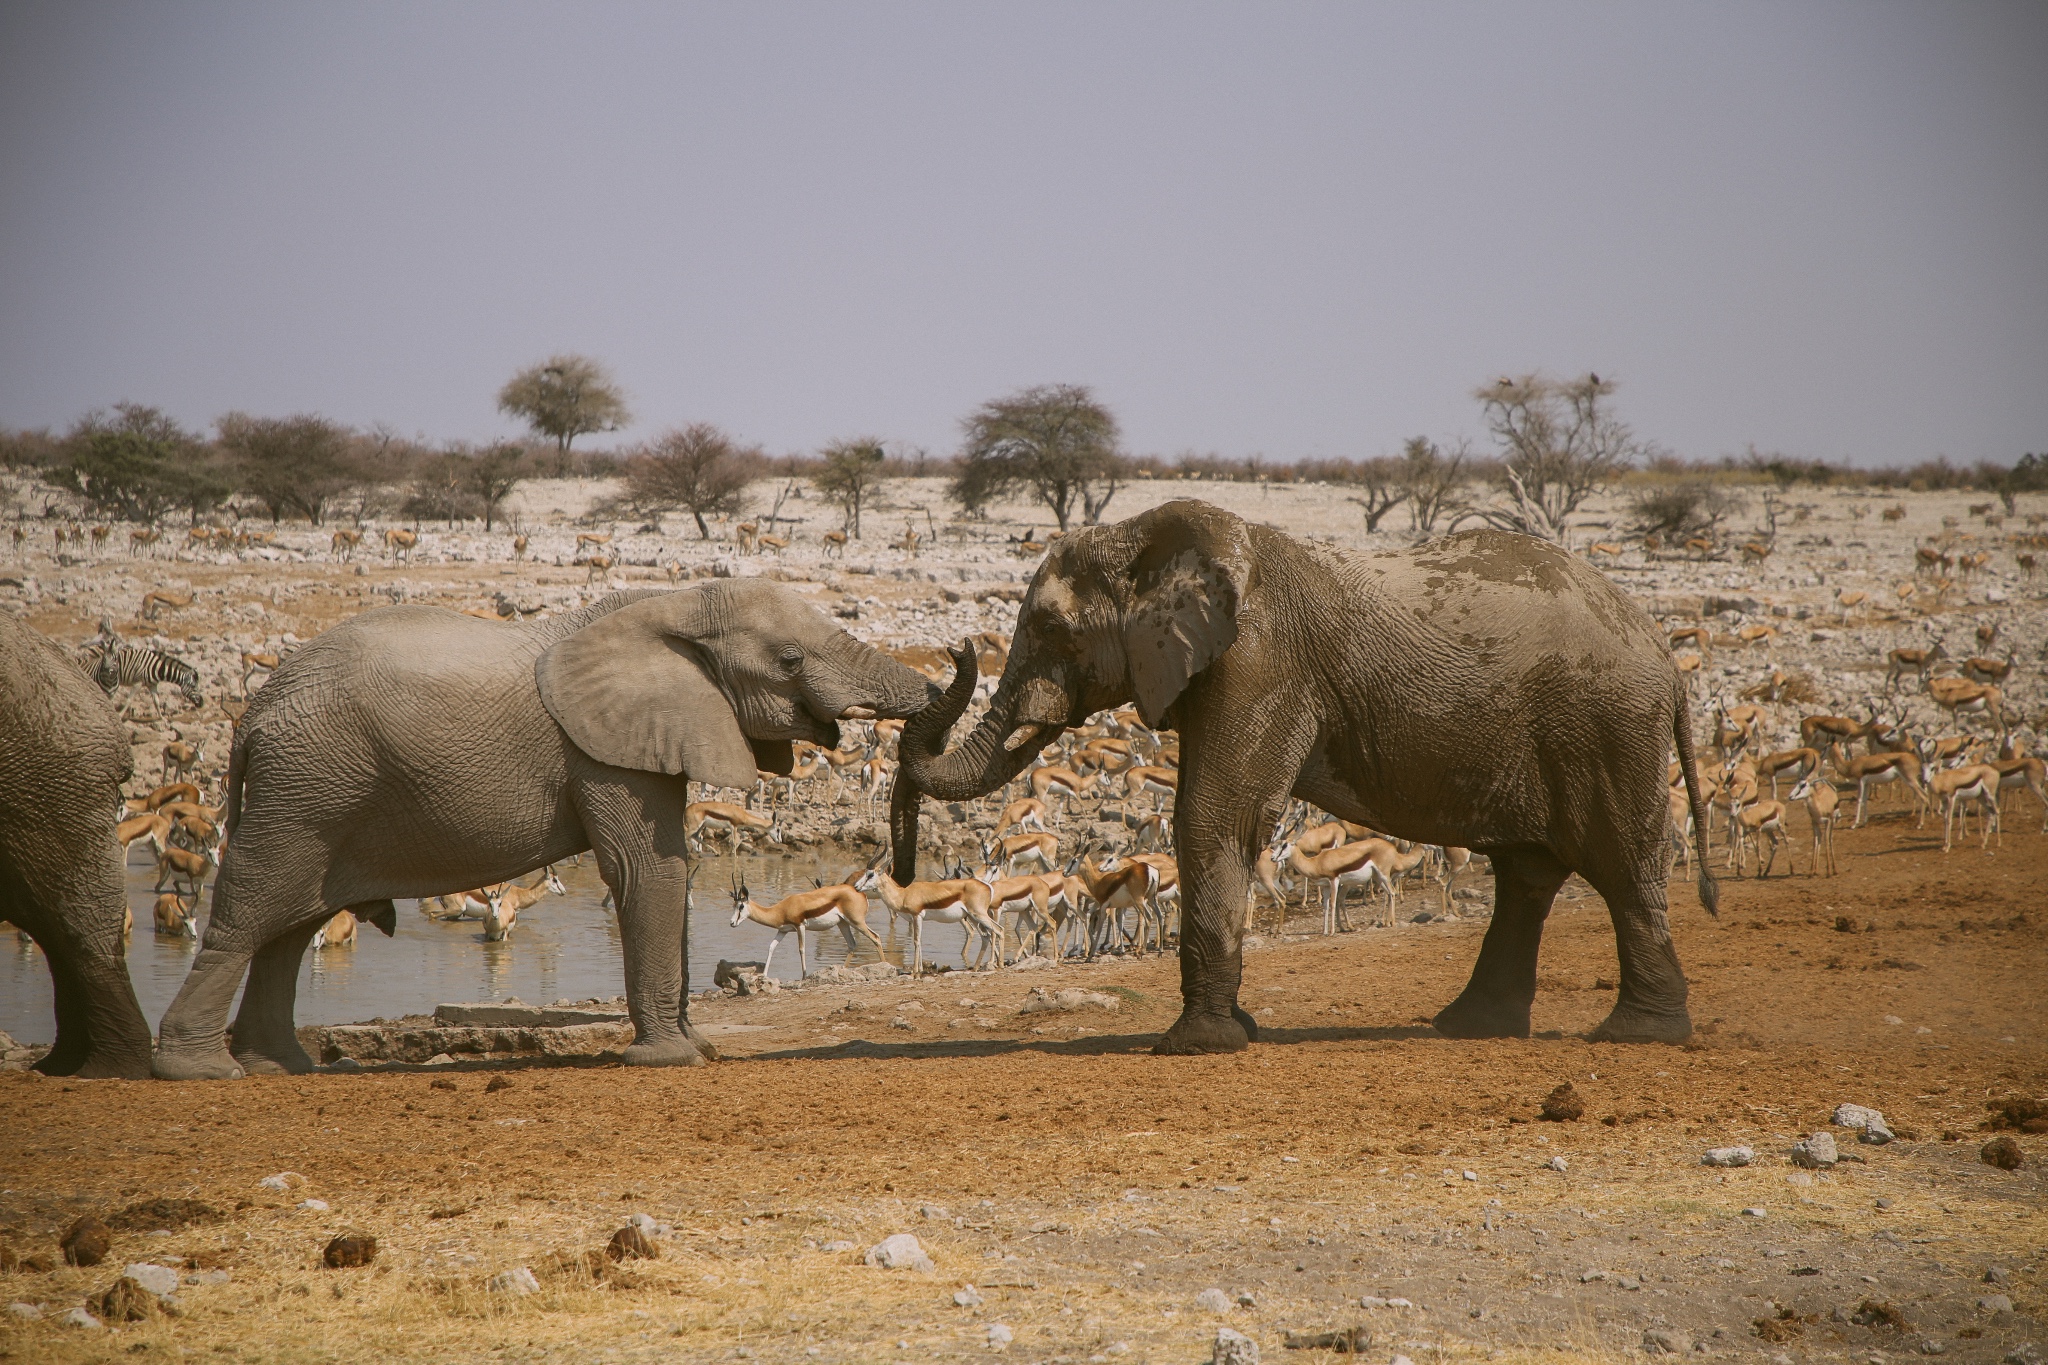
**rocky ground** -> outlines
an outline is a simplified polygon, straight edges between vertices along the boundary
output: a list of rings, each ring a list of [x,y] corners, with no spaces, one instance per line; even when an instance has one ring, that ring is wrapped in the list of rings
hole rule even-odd
[[[2024,1361],[2046,1344],[2039,1099],[2048,1094],[2043,939],[2048,849],[2030,794],[2012,794],[2002,843],[1950,853],[1896,809],[1841,839],[1842,876],[1811,878],[1798,816],[1799,875],[1726,886],[1719,922],[1675,883],[1672,914],[1701,1032],[1683,1049],[1583,1042],[1612,1000],[1613,940],[1597,897],[1568,888],[1546,948],[1534,1039],[1448,1043],[1421,1023],[1461,985],[1485,926],[1483,896],[1460,917],[1327,938],[1268,930],[1248,958],[1246,993],[1265,1040],[1238,1057],[1164,1060],[1146,1052],[1178,1004],[1175,966],[1162,959],[816,984],[693,1007],[730,1060],[701,1072],[633,1073],[538,1038],[521,1061],[387,1062],[405,1024],[335,1053],[368,1064],[231,1084],[88,1083],[0,1073],[0,1238],[0,1354],[36,1361],[122,1357],[909,1360],[1003,1352],[1022,1360],[1205,1360],[1224,1326],[1280,1357],[1286,1334],[1364,1330],[1381,1361],[1637,1356],[1878,1360],[1920,1353]],[[1813,700],[1769,704],[1776,748],[1805,711],[1850,709],[1883,690],[1883,651],[1943,639],[1951,656],[2013,653],[2012,710],[2038,717],[2044,613],[2009,544],[1954,495],[1906,495],[1903,521],[1882,521],[1890,497],[1799,493],[1763,566],[1653,558],[1630,541],[1613,574],[1674,626],[1704,617],[1722,641],[1702,668],[1702,697],[1755,689],[1776,669],[1805,676]],[[488,610],[557,610],[605,590],[570,562],[588,486],[528,489],[529,562],[511,563],[509,536],[427,530],[414,564],[328,562],[325,532],[286,528],[272,547],[61,563],[31,543],[27,564],[0,566],[0,605],[62,640],[81,642],[104,616],[195,661],[210,697],[202,713],[132,721],[143,775],[176,730],[222,765],[242,651],[274,647],[395,598]],[[1006,541],[1030,529],[1023,508],[943,533],[916,555],[871,546],[827,562],[815,513],[780,561],[617,526],[615,584],[668,583],[672,573],[780,573],[868,638],[935,663],[940,642],[1008,625],[1031,566]],[[1330,489],[1176,484],[1132,488],[1117,513],[1192,490],[1298,533],[1382,545]],[[1981,577],[1913,590],[1912,547],[1947,532],[1951,551],[1994,550]],[[91,1267],[64,1265],[58,1239],[85,1213],[109,1223],[106,1254]],[[816,803],[791,826],[817,838],[859,838],[862,812]],[[1883,1110],[1896,1140],[1875,1146],[1828,1122],[1844,1101]],[[322,1248],[349,1231],[378,1241],[368,1266],[326,1269]],[[1848,1159],[1819,1170],[1792,1165],[1792,1144],[1825,1129]],[[639,1214],[655,1258],[590,1258]],[[903,1270],[863,1265],[867,1249],[903,1232],[921,1244]],[[1568,1082],[1584,1107],[1577,1121],[1543,1121],[1544,1099]],[[1907,692],[1903,712],[1930,735],[1951,727],[1924,697]],[[520,1021],[419,1019],[415,1030],[518,1030]],[[136,613],[152,588],[195,597],[146,623]],[[900,484],[884,532],[937,490]],[[1747,1145],[1752,1165],[1703,1166],[1707,1149]],[[2003,1136],[2021,1164],[2004,1171],[1979,1154]],[[1774,643],[1740,649],[1736,630],[1777,625]],[[603,1016],[544,1028],[615,1030]]]

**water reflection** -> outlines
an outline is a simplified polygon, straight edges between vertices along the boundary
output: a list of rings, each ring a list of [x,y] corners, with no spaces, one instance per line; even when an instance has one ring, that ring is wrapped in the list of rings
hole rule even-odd
[[[604,907],[605,889],[589,856],[578,865],[558,866],[568,894],[548,897],[521,913],[513,936],[502,943],[485,942],[480,922],[429,920],[409,901],[400,901],[397,934],[389,940],[368,924],[359,929],[356,945],[309,952],[301,968],[297,1014],[300,1024],[343,1023],[431,1011],[438,1002],[518,998],[530,1003],[622,995],[622,960],[616,916]],[[857,874],[864,862],[836,853],[801,853],[770,856],[711,856],[699,864],[690,927],[690,989],[707,989],[719,959],[764,960],[774,931],[749,921],[731,927],[731,882],[743,878],[755,901],[767,905],[786,894]],[[137,925],[126,959],[143,1012],[154,1028],[185,978],[197,945],[191,938],[159,938],[152,929],[154,867],[137,857],[127,870],[129,900]],[[41,954],[10,927],[0,931],[0,1029],[27,1043],[50,1042],[54,1035],[49,975]],[[874,947],[862,939],[851,954],[837,932],[810,936],[811,968],[876,960]],[[872,900],[869,922],[883,937],[889,960],[907,967],[911,937],[907,920],[899,934],[884,905]],[[926,926],[926,961],[956,963],[965,938],[959,926]],[[773,975],[786,981],[799,975],[794,941],[776,953]]]

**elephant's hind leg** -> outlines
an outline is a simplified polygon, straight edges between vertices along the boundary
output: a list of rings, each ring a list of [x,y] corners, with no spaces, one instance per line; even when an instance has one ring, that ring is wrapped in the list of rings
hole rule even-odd
[[[1594,886],[1606,899],[1616,936],[1621,983],[1615,1008],[1589,1036],[1593,1041],[1678,1043],[1690,1037],[1693,1030],[1687,1005],[1688,987],[1675,951],[1668,924],[1666,887],[1661,857],[1645,859],[1645,868],[1607,875],[1593,873]]]
[[[197,952],[188,975],[162,1020],[152,1071],[156,1077],[169,1080],[240,1079],[245,1073],[226,1048],[226,1018],[252,954],[242,948],[213,946],[211,929],[208,944]]]
[[[233,1026],[232,1054],[247,1074],[303,1074],[314,1070],[314,1062],[297,1041],[294,1020],[297,979],[301,960],[325,919],[317,919],[266,942],[253,957],[247,986]]]
[[[1557,891],[1570,872],[1547,848],[1528,847],[1490,852],[1496,883],[1495,909],[1470,979],[1462,994],[1434,1018],[1435,1029],[1453,1038],[1528,1037],[1536,982],[1536,970],[1542,932]]]

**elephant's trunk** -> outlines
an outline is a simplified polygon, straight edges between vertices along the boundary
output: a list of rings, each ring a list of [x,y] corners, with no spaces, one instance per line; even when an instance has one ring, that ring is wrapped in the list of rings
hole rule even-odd
[[[1047,732],[1065,724],[1064,693],[1040,678],[1013,689],[1009,673],[981,722],[961,744],[948,752],[942,747],[973,693],[978,674],[977,656],[970,644],[954,649],[955,679],[936,703],[907,719],[900,745],[901,767],[891,805],[891,826],[895,850],[894,873],[897,882],[909,882],[915,875],[917,820],[920,796],[928,794],[942,800],[972,800],[999,788],[1029,764]],[[1057,700],[1060,714],[1052,715]]]

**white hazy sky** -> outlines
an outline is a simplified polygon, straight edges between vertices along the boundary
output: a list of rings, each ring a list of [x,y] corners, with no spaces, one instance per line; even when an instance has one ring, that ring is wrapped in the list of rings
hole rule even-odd
[[[1621,379],[1620,408],[1643,435],[1691,457],[1763,448],[1863,463],[2014,458],[2048,440],[2048,5],[1954,3],[1346,3],[117,4],[0,2],[0,426],[59,426],[118,399],[156,404],[199,426],[228,410],[320,413],[442,440],[511,432],[493,397],[513,369],[564,349],[601,358],[629,391],[638,434],[703,419],[784,452],[863,432],[950,452],[962,416],[983,400],[1032,383],[1086,382],[1120,415],[1131,451],[1290,458],[1388,453],[1408,434],[1478,435],[1473,388],[1506,371],[1599,372]]]

